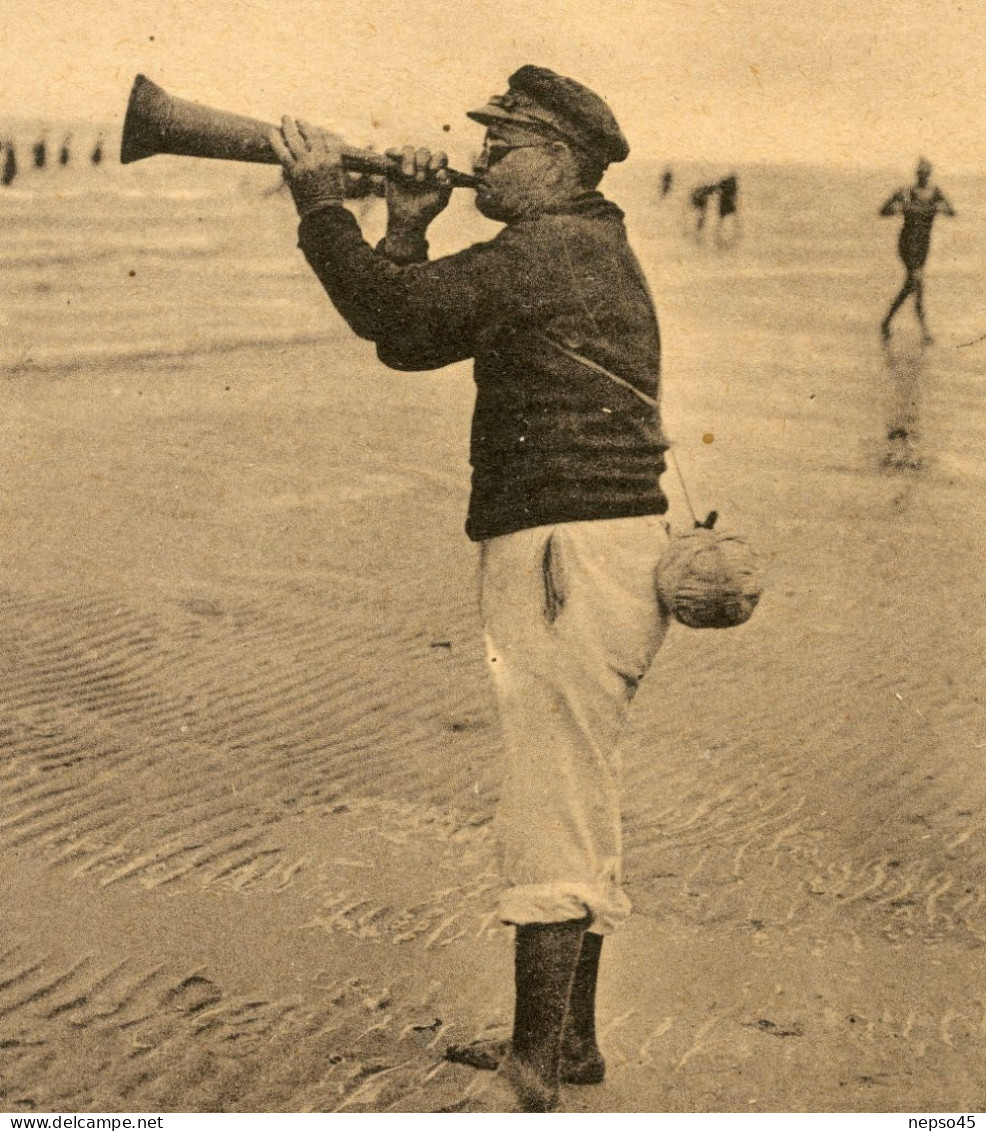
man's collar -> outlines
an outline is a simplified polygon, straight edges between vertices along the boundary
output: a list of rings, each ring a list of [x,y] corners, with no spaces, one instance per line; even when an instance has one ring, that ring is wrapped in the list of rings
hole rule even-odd
[[[585,190],[572,197],[543,206],[539,211],[538,215],[563,215],[567,214],[592,215],[610,215],[621,218],[625,215],[617,205],[607,199],[598,190]]]

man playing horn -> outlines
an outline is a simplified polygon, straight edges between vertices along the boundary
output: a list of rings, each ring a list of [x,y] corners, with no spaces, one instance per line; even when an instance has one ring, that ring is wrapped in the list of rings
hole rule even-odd
[[[542,67],[524,66],[509,78],[509,90],[468,116],[487,129],[476,171],[476,208],[504,226],[495,238],[429,261],[426,228],[449,202],[445,154],[409,149],[391,156],[404,178],[388,182],[387,234],[377,249],[368,245],[347,209],[339,138],[289,117],[271,137],[300,213],[299,245],[338,310],[358,335],[374,342],[382,362],[399,370],[429,370],[473,358],[476,396],[471,439],[472,488],[465,531],[479,546],[482,612],[489,668],[498,701],[507,758],[496,823],[502,863],[501,919],[515,926],[515,1010],[511,1041],[450,1048],[450,1060],[499,1070],[453,1110],[549,1112],[557,1107],[560,1083],[597,1084],[605,1071],[595,1032],[595,990],[603,939],[631,910],[621,882],[620,745],[631,701],[665,636],[668,619],[655,594],[654,571],[667,545],[661,484],[666,448],[659,415],[660,345],[653,300],[627,239],[622,212],[596,190],[608,164],[626,159],[630,148],[608,106],[589,89]]]

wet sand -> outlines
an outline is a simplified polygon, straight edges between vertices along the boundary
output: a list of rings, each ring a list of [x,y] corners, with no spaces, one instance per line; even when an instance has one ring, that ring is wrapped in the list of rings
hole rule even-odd
[[[509,1021],[510,935],[492,918],[495,878],[489,821],[497,790],[497,736],[474,603],[475,551],[462,534],[471,389],[467,369],[411,377],[383,371],[364,342],[340,340],[55,373],[10,371],[5,377],[0,659],[0,1108],[10,1111],[437,1111],[471,1075],[440,1060],[443,1047]],[[981,1111],[986,1046],[982,656],[984,643],[983,416],[976,359],[947,338],[923,355],[905,316],[888,358],[874,332],[884,297],[822,311],[811,287],[736,277],[722,258],[698,288],[692,273],[668,267],[656,288],[665,329],[667,417],[696,506],[749,533],[770,559],[770,586],[752,622],[726,634],[675,629],[640,692],[627,772],[628,877],[637,915],[606,947],[600,996],[607,1083],[563,1092],[565,1111]],[[675,522],[688,524],[680,490],[669,475]],[[902,418],[908,437],[887,439]]]

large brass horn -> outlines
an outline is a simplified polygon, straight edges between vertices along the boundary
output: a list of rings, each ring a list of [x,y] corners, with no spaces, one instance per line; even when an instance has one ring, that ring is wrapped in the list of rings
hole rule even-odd
[[[138,74],[132,86],[123,127],[120,156],[121,165],[163,154],[277,165],[278,159],[268,140],[271,125],[255,119],[218,110],[172,96],[142,74]],[[346,147],[343,159],[345,168],[349,171],[391,177],[399,176],[398,172],[384,156],[371,151]],[[447,169],[452,187],[475,187],[475,178],[453,169]]]

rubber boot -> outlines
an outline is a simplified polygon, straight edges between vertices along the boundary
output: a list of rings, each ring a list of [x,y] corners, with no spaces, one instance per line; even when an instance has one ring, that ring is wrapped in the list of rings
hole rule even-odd
[[[569,999],[569,1006],[563,1031],[559,1074],[562,1084],[589,1085],[602,1082],[605,1072],[605,1063],[597,1044],[595,1024],[595,1006],[596,988],[603,937],[586,930],[583,938]],[[500,1038],[485,1038],[462,1045],[450,1045],[445,1053],[447,1060],[481,1070],[496,1071],[509,1053],[512,1041]]]
[[[562,1034],[588,919],[558,923],[521,925],[516,928],[515,957],[515,1005],[513,1031],[509,1049],[494,1076],[469,1088],[462,1104],[446,1110],[491,1112],[551,1112],[557,1107]]]
[[[587,931],[584,935],[569,1000],[569,1007],[562,1038],[561,1071],[563,1081],[575,1076],[580,1084],[601,1084],[605,1074],[605,1062],[597,1044],[596,1023],[596,991],[603,936]]]

